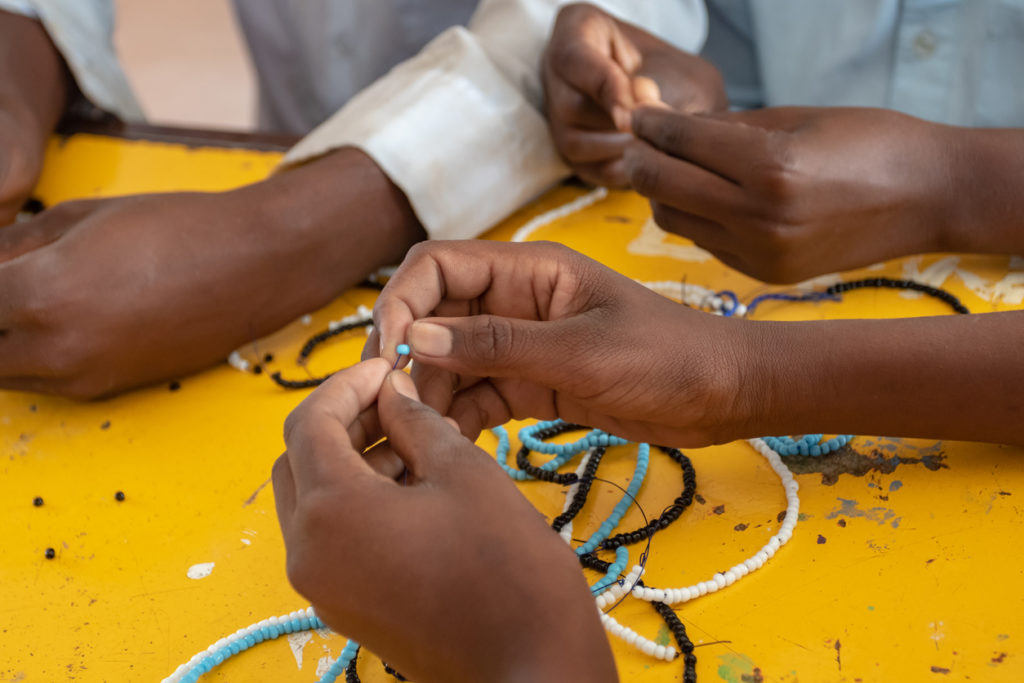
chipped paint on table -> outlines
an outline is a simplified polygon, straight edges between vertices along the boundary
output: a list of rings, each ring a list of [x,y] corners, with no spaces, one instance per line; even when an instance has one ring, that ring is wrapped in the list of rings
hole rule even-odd
[[[182,380],[177,392],[162,385],[108,401],[84,404],[27,394],[0,393],[0,509],[4,525],[0,578],[0,681],[157,681],[210,642],[254,621],[305,606],[287,584],[268,471],[283,447],[280,424],[305,393],[279,390],[265,375],[242,374],[223,365]],[[678,611],[696,645],[700,681],[1018,681],[1024,679],[1024,571],[1012,552],[1019,538],[1024,485],[1020,448],[860,436],[835,455],[813,460],[788,459],[801,485],[801,521],[792,540],[767,566],[734,587],[681,606]],[[698,474],[698,499],[677,524],[653,540],[648,576],[655,585],[683,585],[730,566],[759,548],[777,529],[786,503],[772,471],[745,443],[689,451]],[[220,189],[255,180],[273,168],[275,154],[183,147],[78,136],[52,148],[39,193],[47,205],[71,197],[182,189]],[[654,228],[645,201],[614,191],[587,209],[532,232],[530,239],[558,239],[641,280],[677,280],[735,291],[744,299],[769,289]],[[872,267],[843,277],[911,275],[948,288],[976,313],[1018,306],[1024,297],[1024,261],[999,257],[929,255]],[[260,645],[202,679],[313,682],[338,654],[343,641],[325,632]],[[756,311],[759,318],[790,319],[947,314],[940,301],[865,289],[848,295],[842,303],[794,304],[767,302]],[[268,369],[303,376],[293,360],[305,338],[374,299],[371,291],[353,290],[319,312],[241,350],[253,362],[273,352]],[[651,661],[614,642],[624,681],[680,681],[682,664]],[[640,501],[657,510],[678,494],[678,468],[656,454]],[[314,376],[356,360],[364,334],[354,332],[315,352],[308,369]],[[486,236],[505,240],[537,214],[582,196],[579,188],[560,187]],[[618,620],[661,642],[669,637],[648,605],[628,601],[615,611]],[[521,488],[544,512],[560,511],[563,491],[555,486],[525,483]],[[629,476],[631,448],[611,450],[603,476],[622,481]],[[587,507],[577,533],[603,518],[617,496],[600,490],[600,499]],[[359,665],[364,682],[390,681],[374,657]],[[188,577],[197,564],[213,568],[201,580]],[[638,525],[640,517],[631,509],[623,525]],[[485,434],[479,444],[493,451],[494,439]]]

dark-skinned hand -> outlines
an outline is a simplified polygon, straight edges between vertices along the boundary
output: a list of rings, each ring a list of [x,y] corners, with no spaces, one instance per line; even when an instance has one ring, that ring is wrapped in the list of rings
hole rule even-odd
[[[30,194],[41,171],[46,142],[64,109],[70,78],[58,52],[39,21],[0,9],[0,228],[12,222]]]
[[[661,103],[677,111],[690,112],[719,111],[728,105],[718,70],[703,59],[680,50],[635,26],[621,21],[593,6],[582,3],[565,6],[559,13],[543,62],[542,77],[546,95],[546,107],[553,139],[560,153],[578,176],[592,184],[620,187],[629,185],[621,155],[631,140],[630,113],[637,104]]]
[[[233,349],[325,304],[379,266],[399,260],[407,247],[423,234],[403,197],[369,158],[356,150],[342,149],[308,165],[231,192],[144,195],[60,204],[29,221],[0,230],[0,388],[95,398],[192,372],[222,361]],[[339,176],[348,179],[343,190],[336,189]]]
[[[425,401],[455,419],[472,439],[482,428],[525,417],[556,418],[593,426],[633,440],[682,446],[701,446],[736,438],[741,363],[743,323],[687,309],[571,249],[550,243],[438,242],[415,246],[378,299],[374,312],[376,333],[369,338],[364,356],[380,354],[393,362],[397,343],[407,342],[412,346],[413,375]]]
[[[426,683],[595,681],[609,683],[617,680],[611,652],[574,553],[551,529],[494,462],[439,414],[419,401],[411,378],[382,359],[373,359],[338,373],[306,399],[286,420],[286,454],[274,465],[273,482],[279,520],[286,544],[288,577],[331,628],[363,644],[413,680]],[[404,464],[407,474],[381,473],[362,452],[381,438]]]
[[[633,129],[638,139],[625,154],[629,178],[635,190],[651,199],[655,221],[666,230],[688,238],[733,268],[765,281],[787,283],[909,254],[943,249],[950,220],[956,147],[945,141],[954,129],[887,110],[851,108],[776,108],[695,117],[648,106],[633,113]]]

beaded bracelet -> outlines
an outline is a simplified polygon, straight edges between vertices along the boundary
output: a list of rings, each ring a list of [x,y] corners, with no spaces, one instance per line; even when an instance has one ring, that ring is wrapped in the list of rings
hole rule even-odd
[[[620,533],[601,542],[601,549],[615,549],[623,545],[638,543],[651,537],[658,531],[666,529],[681,516],[684,511],[692,504],[696,491],[696,476],[691,460],[676,448],[657,447],[668,455],[682,468],[684,485],[683,491],[661,515],[651,520],[645,525],[633,531]]]
[[[854,435],[839,435],[823,442],[823,434],[809,434],[796,441],[789,436],[779,437],[768,436],[761,438],[767,446],[782,456],[823,456],[847,445],[852,439]]]
[[[606,451],[604,447],[597,447],[589,450],[582,459],[580,465],[575,473],[577,481],[573,483],[567,493],[565,505],[561,514],[552,521],[551,527],[563,537],[567,542],[571,541],[572,522],[582,509],[590,490],[599,465]]]
[[[325,629],[326,625],[316,615],[312,606],[286,615],[271,617],[239,630],[227,637],[221,639],[203,651],[196,654],[186,663],[179,666],[175,672],[163,680],[163,683],[196,683],[200,677],[231,657],[244,651],[265,640],[272,640],[286,634]],[[360,646],[350,639],[335,663],[321,679],[319,683],[334,683],[353,657]]]
[[[749,558],[726,571],[714,574],[712,578],[686,587],[667,589],[644,587],[637,586],[632,592],[634,597],[651,602],[664,602],[668,604],[687,602],[731,585],[748,574],[760,568],[791,538],[799,517],[799,485],[788,468],[777,453],[773,450],[761,439],[753,439],[748,441],[754,449],[766,459],[783,484],[787,501],[787,508],[780,528],[759,551]]]

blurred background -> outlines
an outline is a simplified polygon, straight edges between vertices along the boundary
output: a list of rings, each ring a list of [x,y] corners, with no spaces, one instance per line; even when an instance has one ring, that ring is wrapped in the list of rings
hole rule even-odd
[[[130,81],[151,124],[236,130],[253,130],[256,122],[256,93],[254,72],[229,0],[177,0],[173,2],[154,2],[150,0],[116,0],[117,20],[115,43]]]

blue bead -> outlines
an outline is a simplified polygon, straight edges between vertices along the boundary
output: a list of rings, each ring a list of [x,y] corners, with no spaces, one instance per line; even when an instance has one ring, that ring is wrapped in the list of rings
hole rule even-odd
[[[397,354],[401,356],[404,355],[411,355],[411,349],[409,345],[404,343],[397,345],[396,350]]]

